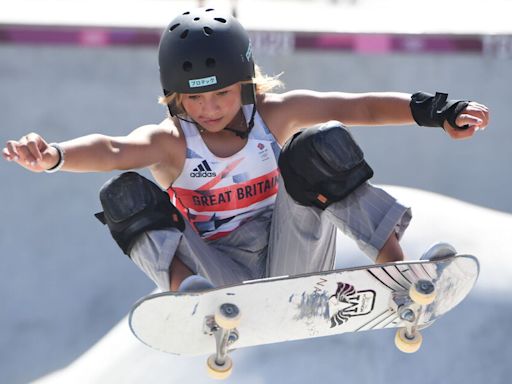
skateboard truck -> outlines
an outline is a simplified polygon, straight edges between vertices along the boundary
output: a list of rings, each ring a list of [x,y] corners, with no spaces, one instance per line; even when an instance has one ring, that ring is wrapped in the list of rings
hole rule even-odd
[[[391,305],[393,310],[397,313],[400,319],[405,322],[405,327],[398,329],[395,336],[395,345],[401,351],[407,353],[414,353],[419,349],[422,343],[422,336],[418,329],[418,323],[423,312],[424,307],[432,303],[435,299],[436,295],[435,286],[433,282],[429,280],[418,280],[415,284],[411,285],[409,291],[404,291],[396,292],[392,297],[392,301]]]
[[[218,307],[214,316],[208,316],[205,320],[205,333],[212,334],[215,336],[216,346],[216,353],[209,356],[207,360],[207,368],[210,376],[217,379],[222,379],[226,378],[231,374],[233,366],[232,360],[228,354],[228,347],[238,340],[239,334],[236,328],[240,322],[241,314],[239,309],[235,304],[225,303]]]

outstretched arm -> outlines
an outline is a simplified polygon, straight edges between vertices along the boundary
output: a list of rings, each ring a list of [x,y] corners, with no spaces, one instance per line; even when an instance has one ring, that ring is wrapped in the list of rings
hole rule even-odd
[[[43,137],[36,133],[30,133],[17,140],[9,140],[2,152],[4,158],[8,161],[15,162],[27,169],[34,172],[42,172],[56,167],[63,154],[64,160],[61,170],[76,172],[96,172],[116,170],[123,170],[141,168],[161,162],[166,156],[166,152],[163,148],[163,143],[169,140],[170,133],[165,131],[158,126],[142,126],[126,136],[115,137],[98,134],[93,134],[62,142],[55,146],[47,142]],[[56,148],[61,147],[62,153]]]
[[[296,90],[277,95],[275,94],[265,96],[262,107],[262,115],[271,130],[281,142],[285,142],[288,138],[300,129],[331,120],[337,120],[348,126],[366,125],[371,126],[416,124],[411,109],[411,94],[396,92],[348,93],[334,92],[319,92],[307,90]],[[469,125],[468,129],[462,130],[452,126],[446,121],[443,127],[451,137],[458,139],[472,136],[479,129],[483,129],[487,126],[489,118],[489,111],[483,104],[471,102],[458,115],[456,122],[458,126]]]

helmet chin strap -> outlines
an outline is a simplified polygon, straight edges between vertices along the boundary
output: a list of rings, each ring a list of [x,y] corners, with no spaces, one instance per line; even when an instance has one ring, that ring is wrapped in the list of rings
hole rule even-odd
[[[233,128],[226,127],[223,129],[232,132],[238,137],[242,139],[246,139],[249,135],[254,125],[254,120],[256,111],[256,107],[253,103],[252,114],[251,112],[251,117],[247,125],[247,130],[242,131],[233,129]],[[244,115],[244,119],[245,121],[245,117]]]

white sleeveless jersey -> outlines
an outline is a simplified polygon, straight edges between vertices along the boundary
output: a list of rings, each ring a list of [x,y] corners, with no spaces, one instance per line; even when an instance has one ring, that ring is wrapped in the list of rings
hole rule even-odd
[[[231,156],[223,158],[215,156],[206,146],[195,124],[180,120],[187,146],[185,163],[180,175],[167,190],[172,202],[202,237],[213,240],[227,235],[253,216],[274,204],[278,188],[278,178],[279,172],[277,163],[280,147],[257,112],[254,118],[254,126],[243,149]],[[253,105],[245,105],[243,111],[248,124],[252,112]]]

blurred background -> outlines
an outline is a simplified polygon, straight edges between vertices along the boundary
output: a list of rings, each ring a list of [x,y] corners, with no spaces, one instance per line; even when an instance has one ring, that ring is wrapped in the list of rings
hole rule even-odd
[[[134,0],[126,1],[0,0],[0,143],[34,131],[53,142],[97,132],[121,136],[144,124],[158,122],[165,117],[165,109],[157,104],[160,89],[156,56],[160,32],[176,14],[196,5],[223,7],[234,13],[251,33],[256,60],[267,74],[281,74],[287,90],[303,88],[352,92],[385,91],[445,91],[453,98],[475,100],[487,105],[491,111],[490,127],[470,140],[453,141],[441,129],[415,127],[358,127],[351,129],[375,171],[374,183],[407,187],[398,190],[421,224],[404,240],[412,260],[431,239],[454,240],[467,250],[498,248],[497,254],[489,254],[489,261],[500,260],[509,266],[512,201],[512,130],[508,119],[512,97],[512,2],[507,0],[461,0],[420,2],[400,0],[265,0],[211,1]],[[119,250],[106,230],[92,215],[101,209],[96,195],[100,186],[114,174],[34,174],[1,160],[0,293],[0,383],[28,383],[70,365],[117,325],[122,328],[131,304],[154,288]],[[297,355],[258,374],[252,371],[250,378],[240,370],[235,382],[299,382],[311,377],[297,373],[313,364],[328,377],[353,377],[361,382],[410,382],[406,375],[394,376],[381,361],[378,353],[389,341],[387,336],[345,336],[328,340],[257,349],[243,361],[246,368],[271,359],[277,362],[293,348]],[[487,322],[472,324],[471,333],[458,336],[476,344],[471,362],[483,361],[478,370],[495,372],[490,382],[503,383],[512,371],[507,362],[512,358],[510,347],[504,346],[512,318],[512,305],[500,296]],[[137,369],[152,375],[148,382],[188,382],[186,372],[175,367],[185,362],[141,348],[124,328],[108,351],[126,356],[108,370],[112,373]],[[405,364],[420,364],[428,352],[431,365],[443,367],[437,373],[413,378],[418,383],[440,381],[450,369],[445,360],[453,360],[452,381],[483,382],[483,376],[465,368],[459,357],[469,349],[461,344],[445,354],[433,347],[415,362],[408,360]],[[440,341],[460,326],[456,320],[484,313],[484,289],[466,308],[467,317],[454,315],[436,334]],[[349,241],[342,240],[338,266],[367,263]],[[483,279],[489,287],[512,276],[507,266],[501,264]],[[343,356],[333,357],[328,348],[350,348],[342,373],[330,372]],[[391,352],[384,361],[391,366],[404,365],[404,355]],[[484,324],[495,331],[486,343],[474,332]],[[379,369],[372,375],[364,371],[368,362]],[[506,282],[498,289],[509,294],[512,290]],[[159,368],[150,369],[152,360],[160,362]],[[450,230],[442,226],[444,222],[454,223]],[[427,192],[410,193],[409,187]],[[57,382],[51,376],[45,382]],[[461,229],[471,224],[471,231]]]

